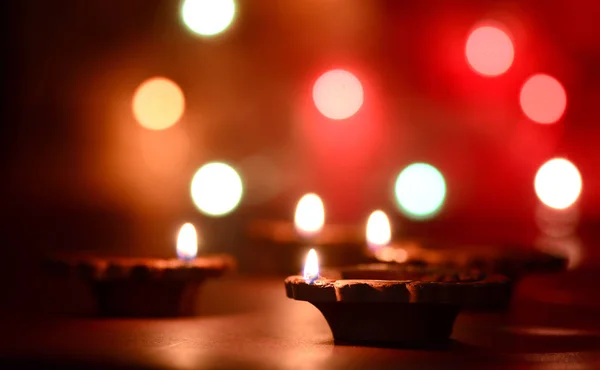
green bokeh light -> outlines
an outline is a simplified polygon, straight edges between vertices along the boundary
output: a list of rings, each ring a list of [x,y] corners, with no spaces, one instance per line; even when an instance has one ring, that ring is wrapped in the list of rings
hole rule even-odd
[[[396,200],[401,210],[407,217],[418,220],[422,220],[431,218],[437,214],[441,208],[444,202],[446,193],[446,184],[443,175],[434,167],[425,163],[413,163],[402,170],[397,179],[395,185],[395,192]]]

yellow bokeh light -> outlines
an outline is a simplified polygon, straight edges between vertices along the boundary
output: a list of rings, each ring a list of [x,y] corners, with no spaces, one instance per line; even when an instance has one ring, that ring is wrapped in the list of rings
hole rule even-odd
[[[132,104],[133,115],[139,124],[147,129],[156,130],[163,130],[173,125],[180,119],[183,114],[185,106],[185,99],[183,93],[177,84],[170,80],[162,77],[154,77],[143,82],[137,89],[134,94]]]
[[[304,195],[299,201],[297,205],[294,217],[294,224],[298,233],[306,237],[310,237],[319,233],[323,226],[325,221],[325,212],[323,203],[319,196],[313,193],[309,193]]]
[[[538,171],[535,177],[534,185],[535,191],[539,199],[547,206],[556,209],[566,209],[578,200],[582,187],[582,178],[576,166],[569,161],[563,158],[556,158],[546,162]]]
[[[184,0],[181,11],[183,21],[188,28],[195,33],[202,36],[214,36],[224,31],[232,22],[235,16],[236,6],[234,0]]]
[[[241,200],[243,193],[243,186],[241,178],[235,169],[225,163],[217,162],[212,162],[201,167],[194,176],[191,183],[191,195],[194,203],[199,210],[203,213],[210,216],[220,216],[228,214],[236,208]]]

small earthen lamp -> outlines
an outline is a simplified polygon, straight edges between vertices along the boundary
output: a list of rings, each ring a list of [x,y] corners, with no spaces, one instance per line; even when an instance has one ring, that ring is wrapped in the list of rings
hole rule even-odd
[[[188,316],[194,314],[198,290],[205,279],[220,276],[235,267],[235,260],[229,255],[196,256],[198,243],[196,230],[192,224],[186,223],[180,229],[177,240],[177,259],[113,257],[109,258],[82,256],[64,256],[50,259],[45,263],[46,271],[54,276],[82,280],[90,287],[96,302],[96,313],[101,316],[120,317],[147,317]]]
[[[461,308],[484,307],[488,308],[503,307],[509,303],[511,286],[508,278],[500,275],[488,275],[474,271],[462,271],[431,267],[409,265],[381,264],[359,265],[349,268],[326,271],[328,278],[320,276],[317,255],[313,248],[307,257],[303,276],[290,276],[285,281],[286,294],[289,298],[309,302],[319,309],[328,323],[336,342],[349,343],[419,346],[437,345],[446,342],[451,335],[454,321]]]

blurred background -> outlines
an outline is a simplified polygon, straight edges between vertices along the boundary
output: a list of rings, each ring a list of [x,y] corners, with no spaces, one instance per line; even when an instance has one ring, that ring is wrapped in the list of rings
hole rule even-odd
[[[193,1],[139,0],[119,1],[59,1],[7,0],[2,5],[5,18],[5,118],[2,123],[4,205],[2,258],[7,285],[16,291],[34,269],[35,261],[48,253],[80,251],[102,254],[174,257],[177,232],[184,222],[193,222],[201,236],[200,252],[228,252],[238,257],[242,272],[269,274],[267,267],[250,262],[258,259],[247,225],[257,220],[293,221],[297,202],[304,193],[318,193],[324,205],[327,223],[363,228],[370,213],[379,208],[387,213],[395,238],[429,238],[445,242],[490,245],[556,246],[580,267],[600,264],[600,253],[596,245],[600,228],[600,109],[600,32],[596,32],[600,3],[513,1],[272,0],[223,2],[198,12]],[[413,163],[428,164],[409,176],[407,188],[400,184],[399,173]],[[192,197],[192,180],[202,166],[212,162],[222,163],[200,177]],[[543,174],[537,171],[552,158],[567,158]]]

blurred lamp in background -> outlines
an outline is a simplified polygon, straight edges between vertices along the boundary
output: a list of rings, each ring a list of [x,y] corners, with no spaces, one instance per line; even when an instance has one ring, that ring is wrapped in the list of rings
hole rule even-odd
[[[435,216],[442,206],[446,195],[446,184],[443,175],[434,167],[425,163],[413,163],[400,172],[395,184],[395,191],[396,199],[401,211],[409,218],[417,220],[423,220]]]
[[[163,130],[173,125],[180,119],[183,114],[185,106],[185,98],[179,86],[172,81],[162,77],[155,77],[145,81],[138,87],[133,96],[132,107],[134,117],[140,125],[148,129],[155,130]]]
[[[567,96],[565,90],[559,81],[553,77],[545,74],[536,74],[528,79],[521,88],[520,97],[520,103],[522,110],[527,117],[536,123],[549,124],[557,122],[563,115],[565,111],[567,103]]]
[[[563,158],[556,158],[548,161],[540,167],[535,177],[534,185],[535,191],[540,201],[549,207],[556,209],[565,209],[575,203],[580,195],[582,187],[582,179],[578,170],[574,164]]]
[[[192,180],[191,185],[191,195],[194,203],[199,210],[203,213],[210,216],[220,216],[228,214],[238,206],[243,194],[243,186],[242,181],[238,173],[230,166],[224,163],[217,162],[213,162],[204,165],[197,171]]]
[[[340,69],[335,69],[325,73],[318,78],[313,87],[313,100],[318,110],[325,116],[331,119],[340,120],[348,118],[352,116],[359,110],[363,103],[363,89],[360,81],[350,72]]]
[[[377,210],[372,212],[368,219],[366,227],[366,237],[369,248],[373,249],[377,249],[386,245],[391,241],[391,228],[388,216],[381,210]]]
[[[467,61],[474,71],[482,75],[491,77],[500,75],[504,73],[509,69],[513,62],[514,56],[514,49],[513,44],[509,36],[504,31],[499,28],[491,26],[481,26],[472,31],[467,40],[465,51]]]
[[[301,236],[308,237],[314,236],[320,232],[324,225],[325,219],[325,212],[323,203],[319,196],[313,193],[309,193],[304,195],[299,201],[296,208],[294,218],[294,223],[296,230]]]
[[[188,28],[195,33],[202,36],[213,36],[222,32],[228,28],[234,19],[236,8],[235,0],[184,0],[181,10],[182,20]]]

